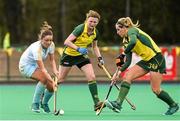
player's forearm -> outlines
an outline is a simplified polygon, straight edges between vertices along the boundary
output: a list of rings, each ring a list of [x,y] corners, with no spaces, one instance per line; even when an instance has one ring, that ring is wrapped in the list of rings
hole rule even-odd
[[[97,57],[101,57],[101,54],[99,49],[96,45],[94,48],[93,46],[93,50],[95,54]]]
[[[72,42],[76,39],[76,36],[72,34],[71,33],[65,41],[64,40],[64,45],[76,50],[77,50],[78,47]]]
[[[43,60],[38,60],[37,63],[39,68],[47,80],[53,81],[51,77],[47,71],[42,61]]]
[[[77,50],[78,46],[77,46],[70,41],[68,40],[67,39],[64,43],[64,45],[76,50]]]
[[[58,73],[56,64],[55,60],[54,53],[53,54],[49,54],[50,63],[52,68],[53,73],[57,75],[57,73]]]
[[[50,75],[45,68],[40,68],[41,72],[42,72],[46,79],[52,82],[53,82],[53,81]]]
[[[51,63],[52,68],[53,72],[53,73],[57,75],[58,72],[57,67],[54,59]]]
[[[125,63],[120,69],[121,72],[125,71],[130,65],[131,63],[132,57],[132,53],[128,53],[127,55],[126,53],[126,59]]]

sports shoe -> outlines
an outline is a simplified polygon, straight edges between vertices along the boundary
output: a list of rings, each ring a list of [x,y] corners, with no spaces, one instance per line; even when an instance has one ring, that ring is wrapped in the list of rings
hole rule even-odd
[[[33,112],[40,113],[39,104],[40,103],[33,103],[31,107],[31,109]]]
[[[176,112],[178,111],[179,107],[177,103],[175,103],[175,104],[169,107],[167,111],[164,115],[172,115]]]
[[[94,111],[96,111],[100,109],[102,104],[104,103],[102,102],[98,102],[98,103],[94,105]],[[107,106],[105,105],[104,105],[103,108]]]
[[[41,104],[41,107],[45,113],[49,113],[50,111],[48,104]]]
[[[114,111],[114,112],[119,113],[120,113],[121,107],[121,105],[116,101],[110,101],[106,100],[105,103],[106,106]]]

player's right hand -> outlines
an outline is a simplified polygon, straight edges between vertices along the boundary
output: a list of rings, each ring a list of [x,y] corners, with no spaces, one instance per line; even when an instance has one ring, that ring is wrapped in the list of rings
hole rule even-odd
[[[100,65],[104,65],[104,62],[103,57],[98,57],[98,62]]]
[[[112,81],[112,82],[116,83],[117,79],[118,80],[121,73],[120,69],[119,71],[118,69],[114,74],[111,79]]]
[[[117,79],[117,75],[118,74],[114,73],[111,79],[112,82],[116,83]]]
[[[102,65],[104,65],[104,61],[102,57],[98,57],[98,67],[102,69]]]
[[[87,54],[88,52],[87,48],[79,48],[81,47],[77,48],[77,51],[82,54]]]

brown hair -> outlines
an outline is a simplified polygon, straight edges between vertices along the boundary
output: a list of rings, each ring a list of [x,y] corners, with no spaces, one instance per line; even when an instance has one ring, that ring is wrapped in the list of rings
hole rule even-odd
[[[93,10],[89,10],[88,14],[87,12],[86,15],[86,20],[90,17],[98,18],[100,21],[100,14],[97,12]]]
[[[44,21],[41,27],[40,28],[40,33],[38,34],[38,38],[39,40],[43,38],[48,35],[53,35],[52,28],[47,22],[48,21]]]
[[[120,26],[124,26],[128,28],[131,27],[139,27],[140,25],[139,26],[139,21],[136,22],[136,24],[133,23],[130,17],[123,17],[119,19],[118,20],[116,24],[116,25]]]

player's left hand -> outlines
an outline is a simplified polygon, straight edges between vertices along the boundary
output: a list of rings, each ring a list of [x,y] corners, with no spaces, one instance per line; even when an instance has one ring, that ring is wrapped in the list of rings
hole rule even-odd
[[[116,56],[116,65],[118,68],[122,67],[125,62],[125,55],[124,54],[120,54],[117,58]]]

